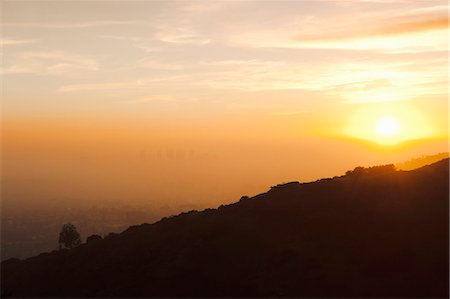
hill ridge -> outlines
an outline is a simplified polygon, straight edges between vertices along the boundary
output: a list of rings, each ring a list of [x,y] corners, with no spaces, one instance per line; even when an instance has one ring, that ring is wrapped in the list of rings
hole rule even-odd
[[[63,250],[46,253],[24,260],[12,259],[2,262],[2,291],[11,296],[43,297],[331,297],[444,297],[448,295],[448,158],[412,171],[398,171],[391,167],[357,168],[343,176],[305,183],[291,182],[271,189],[267,192],[213,209],[187,212],[149,224],[133,226],[119,234],[69,250]]]

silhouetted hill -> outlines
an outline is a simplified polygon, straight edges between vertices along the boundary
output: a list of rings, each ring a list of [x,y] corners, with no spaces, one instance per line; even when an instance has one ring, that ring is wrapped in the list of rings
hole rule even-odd
[[[70,250],[60,250],[23,260],[11,259],[2,263],[2,292],[14,297],[283,297],[442,297],[448,297],[449,238],[448,234],[449,160],[445,160],[413,171],[396,171],[393,166],[358,168],[341,177],[302,184],[295,182],[274,187],[269,192],[250,198],[244,197],[237,203],[199,212],[195,211],[164,219],[156,223],[131,227],[122,233],[103,239],[92,237],[89,243]]]
[[[440,153],[433,155],[423,155],[420,157],[414,158],[408,161],[401,163],[396,164],[397,169],[402,170],[411,170],[419,168],[428,165],[432,164],[444,159],[449,158],[449,152],[442,152],[444,153]]]

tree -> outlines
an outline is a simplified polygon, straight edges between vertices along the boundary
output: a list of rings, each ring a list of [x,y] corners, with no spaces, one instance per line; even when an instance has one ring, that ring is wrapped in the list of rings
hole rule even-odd
[[[81,244],[80,234],[78,233],[76,228],[73,224],[69,223],[63,225],[62,229],[59,236],[59,248],[66,248],[70,249],[75,247]]]

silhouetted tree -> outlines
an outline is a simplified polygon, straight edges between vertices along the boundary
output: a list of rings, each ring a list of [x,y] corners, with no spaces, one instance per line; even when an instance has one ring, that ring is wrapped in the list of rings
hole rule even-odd
[[[68,249],[78,246],[81,242],[80,235],[77,231],[75,226],[70,223],[68,223],[63,225],[62,229],[59,236],[59,248],[70,248]]]

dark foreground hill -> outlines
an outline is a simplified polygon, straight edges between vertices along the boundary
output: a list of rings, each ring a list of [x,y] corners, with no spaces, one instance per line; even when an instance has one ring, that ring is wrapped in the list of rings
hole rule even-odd
[[[71,250],[62,250],[44,254],[24,260],[11,259],[2,263],[1,287],[4,294],[15,297],[291,297],[448,297],[448,281],[449,159],[412,171],[396,171],[390,166],[368,169],[358,168],[342,177],[304,184],[292,183],[273,187],[269,192],[250,198],[243,197],[240,202],[217,209],[186,213],[150,224],[132,227],[120,234],[101,240],[94,240]]]

